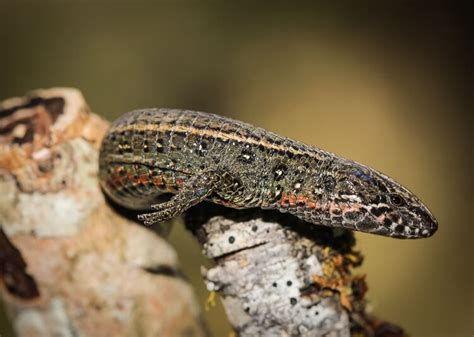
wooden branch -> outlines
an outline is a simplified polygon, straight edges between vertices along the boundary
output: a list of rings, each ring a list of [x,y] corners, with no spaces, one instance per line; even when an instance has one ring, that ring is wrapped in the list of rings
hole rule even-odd
[[[3,284],[1,295],[18,337],[39,336],[201,336],[205,335],[191,287],[176,273],[177,259],[174,250],[160,237],[153,232],[120,215],[105,202],[97,181],[97,161],[99,144],[109,124],[90,112],[80,92],[74,89],[60,89],[36,90],[21,98],[13,98],[0,103],[0,226],[0,275]]]
[[[351,270],[362,262],[362,256],[353,249],[355,242],[353,232],[316,226],[299,221],[295,217],[257,210],[237,211],[208,204],[195,207],[189,211],[186,217],[186,225],[202,243],[205,255],[215,260],[216,265],[208,270],[202,269],[208,290],[219,292],[230,322],[240,336],[328,336],[332,337],[353,336],[405,336],[404,332],[396,326],[377,320],[366,313],[364,296],[367,289],[364,277],[352,275]]]

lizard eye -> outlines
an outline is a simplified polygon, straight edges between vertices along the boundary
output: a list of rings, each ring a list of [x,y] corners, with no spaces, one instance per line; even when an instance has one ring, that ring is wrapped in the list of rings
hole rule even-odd
[[[395,206],[400,206],[404,204],[404,200],[400,195],[396,194],[390,194],[389,199],[391,204]]]

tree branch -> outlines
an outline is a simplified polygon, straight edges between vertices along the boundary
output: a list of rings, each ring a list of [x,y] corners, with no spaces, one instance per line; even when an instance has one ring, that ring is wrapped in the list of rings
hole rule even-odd
[[[364,277],[352,275],[352,268],[361,264],[362,256],[353,249],[355,242],[353,232],[317,226],[300,221],[294,217],[267,211],[255,210],[239,211],[204,203],[190,210],[186,217],[186,224],[203,245],[204,254],[215,261],[216,265],[208,270],[202,269],[208,290],[216,291],[220,294],[229,319],[239,336],[325,336],[336,337],[356,335],[361,336],[404,336],[403,331],[396,326],[377,320],[366,313],[364,296],[367,289]]]

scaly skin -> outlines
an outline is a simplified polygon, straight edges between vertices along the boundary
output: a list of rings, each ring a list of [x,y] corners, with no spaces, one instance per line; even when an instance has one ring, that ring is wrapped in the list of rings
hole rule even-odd
[[[314,147],[286,138],[242,122],[212,114],[200,112],[164,109],[144,109],[127,113],[114,123],[103,141],[100,156],[100,181],[105,192],[117,203],[127,208],[138,209],[155,209],[152,213],[144,214],[138,217],[147,224],[168,220],[203,200],[207,200],[233,208],[248,208],[257,207],[288,212],[307,222],[327,226],[339,227],[398,238],[417,238],[430,236],[437,230],[437,222],[430,212],[415,195],[388,177],[368,167]],[[156,200],[159,195],[170,192],[174,194],[170,201],[156,205]]]

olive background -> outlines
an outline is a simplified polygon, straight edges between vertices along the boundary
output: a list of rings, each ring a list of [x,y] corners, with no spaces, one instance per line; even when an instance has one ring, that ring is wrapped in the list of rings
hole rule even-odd
[[[468,10],[461,3],[393,1],[377,2],[345,1],[335,4],[290,2],[148,1],[0,1],[0,99],[21,95],[32,89],[71,85],[82,91],[93,111],[111,120],[132,109],[147,107],[173,107],[213,112],[236,118],[361,162],[386,173],[416,193],[438,217],[439,231],[430,239],[405,241],[358,233],[358,245],[366,259],[359,273],[367,273],[369,305],[380,317],[401,325],[413,336],[469,336],[473,334],[473,270],[472,129],[471,82],[472,52],[467,30]],[[207,293],[200,279],[200,265],[207,264],[195,239],[180,226],[176,226],[169,237],[179,252],[183,270],[195,286],[200,302],[204,303]],[[219,305],[204,314],[213,336],[227,336],[231,330]],[[11,330],[3,317],[0,326],[1,337],[12,335]]]

